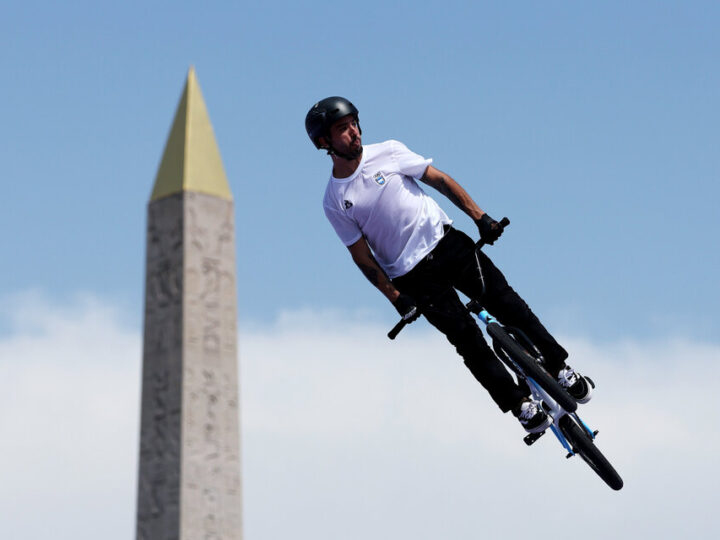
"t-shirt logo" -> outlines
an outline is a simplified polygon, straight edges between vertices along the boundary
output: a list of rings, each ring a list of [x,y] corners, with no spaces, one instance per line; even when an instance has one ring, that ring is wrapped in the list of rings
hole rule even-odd
[[[373,177],[374,181],[379,185],[384,185],[386,181],[385,177],[384,177],[382,172],[377,172]]]
[[[352,207],[353,205],[353,203],[347,200],[344,201],[344,206],[346,210]]]

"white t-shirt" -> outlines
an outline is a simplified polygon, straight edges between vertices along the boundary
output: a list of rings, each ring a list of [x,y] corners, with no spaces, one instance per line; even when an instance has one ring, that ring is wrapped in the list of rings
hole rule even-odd
[[[406,274],[435,247],[444,234],[443,225],[453,223],[434,200],[424,193],[415,180],[421,177],[432,161],[412,152],[402,143],[392,140],[381,143],[364,146],[361,162],[351,177],[339,179],[331,176],[325,193],[323,205],[326,215],[343,243],[348,246],[365,237],[377,261],[391,279]]]

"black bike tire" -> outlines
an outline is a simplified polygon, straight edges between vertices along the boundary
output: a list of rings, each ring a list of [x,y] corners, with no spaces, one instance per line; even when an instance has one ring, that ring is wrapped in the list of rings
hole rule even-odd
[[[500,346],[520,367],[527,376],[535,380],[562,408],[571,413],[577,409],[577,401],[552,377],[542,368],[535,358],[531,355],[521,346],[504,330],[502,326],[496,323],[491,323],[487,325],[488,333]]]
[[[572,447],[574,452],[579,455],[602,480],[610,487],[614,490],[620,490],[624,484],[622,479],[600,450],[594,445],[593,440],[587,432],[573,420],[569,416],[565,416],[560,421],[560,429]]]

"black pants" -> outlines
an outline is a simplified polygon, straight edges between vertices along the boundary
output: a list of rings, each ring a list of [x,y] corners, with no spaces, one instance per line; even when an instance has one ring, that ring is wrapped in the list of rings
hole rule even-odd
[[[467,310],[457,294],[456,289],[471,298],[479,300],[484,307],[503,324],[518,328],[526,334],[544,356],[547,369],[552,373],[559,371],[568,355],[549,333],[519,295],[510,287],[502,273],[483,252],[478,253],[485,285],[484,295],[475,257],[475,244],[467,235],[451,227],[440,242],[430,254],[405,275],[393,279],[393,283],[399,291],[414,298],[429,322],[441,331],[454,346],[475,378],[485,387],[502,411],[506,412],[516,406],[526,394],[526,390],[521,389],[486,342],[481,331],[474,318]]]

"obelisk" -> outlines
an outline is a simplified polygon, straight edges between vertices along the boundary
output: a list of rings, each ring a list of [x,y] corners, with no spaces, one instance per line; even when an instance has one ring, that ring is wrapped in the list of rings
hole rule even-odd
[[[194,71],[191,67],[169,135],[148,206],[140,446],[137,509],[137,540],[241,540],[241,487],[240,476],[236,282],[233,201],[207,110]]]

